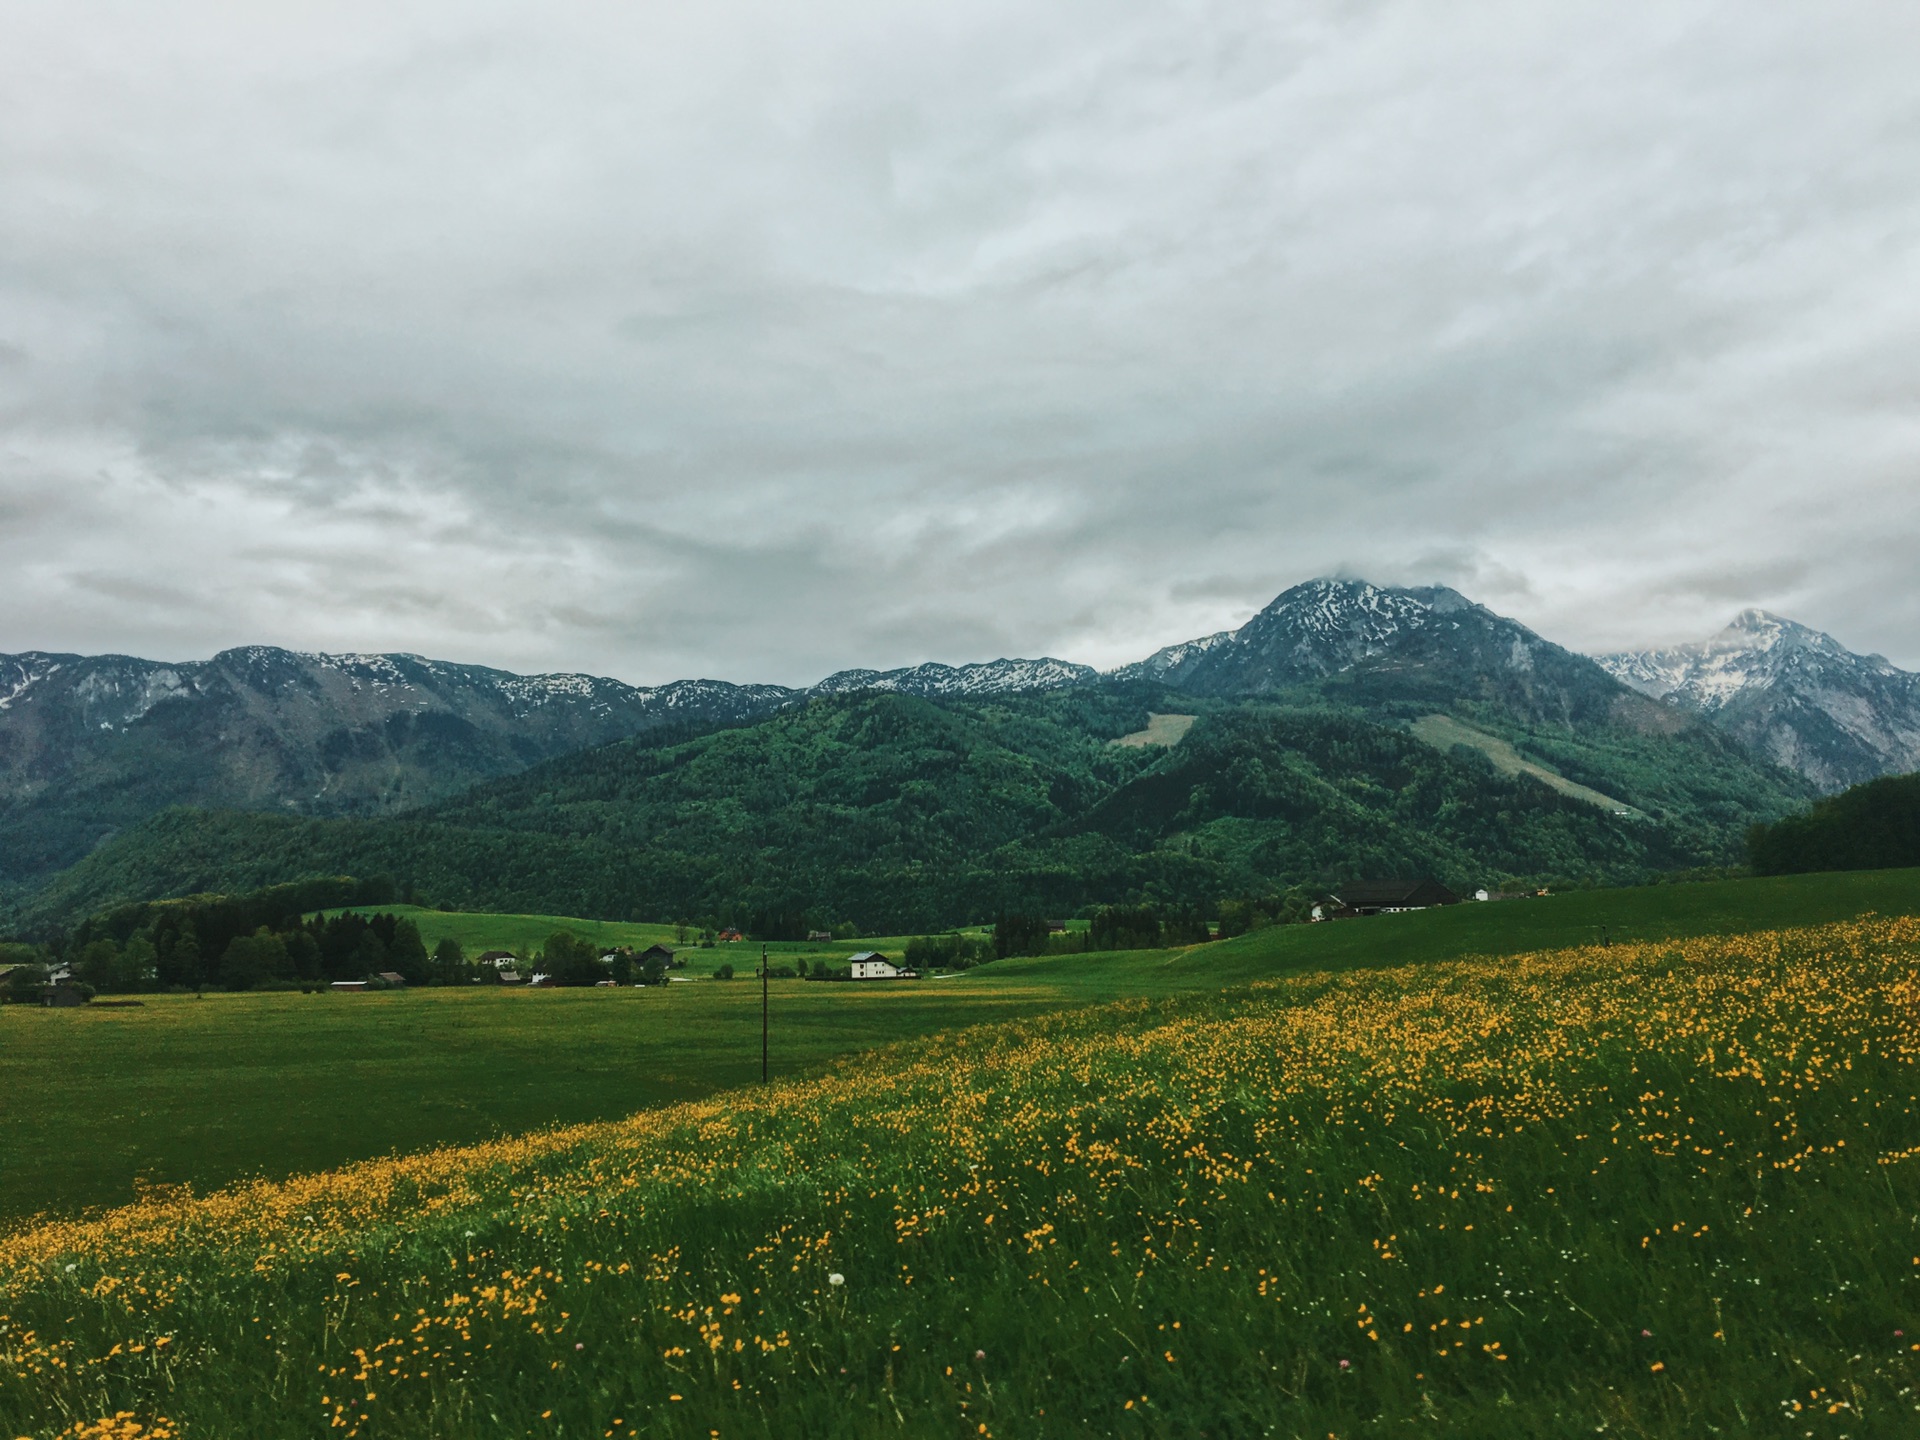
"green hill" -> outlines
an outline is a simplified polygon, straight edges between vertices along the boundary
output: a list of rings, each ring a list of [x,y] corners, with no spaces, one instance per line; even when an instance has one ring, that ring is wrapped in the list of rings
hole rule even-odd
[[[1816,803],[1804,814],[1790,816],[1770,825],[1756,826],[1748,839],[1753,868],[1760,874],[1855,870],[1920,865],[1920,774],[1875,779]]]
[[[249,813],[166,812],[119,835],[20,903],[22,922],[44,928],[131,899],[214,890],[235,892],[319,874],[392,875],[403,894],[469,909],[660,921],[713,916],[777,931],[805,916],[889,933],[946,927],[1012,908],[1069,914],[1103,902],[1197,905],[1350,878],[1427,872],[1458,888],[1528,879],[1565,884],[1628,883],[1665,870],[1731,863],[1747,825],[1788,813],[1805,795],[1792,778],[1749,760],[1704,726],[1665,732],[1602,723],[1530,729],[1483,706],[1463,705],[1460,721],[1545,773],[1501,773],[1482,747],[1428,744],[1413,731],[1430,698],[1364,715],[1304,694],[1298,704],[1198,700],[1146,685],[1109,684],[1036,695],[944,702],[872,693],[812,702],[749,726],[670,741],[640,738],[559,758],[400,818],[328,821]],[[1148,727],[1148,714],[1183,707],[1199,716],[1176,746],[1116,744]],[[1580,790],[1616,797],[1633,813],[1613,814]]]

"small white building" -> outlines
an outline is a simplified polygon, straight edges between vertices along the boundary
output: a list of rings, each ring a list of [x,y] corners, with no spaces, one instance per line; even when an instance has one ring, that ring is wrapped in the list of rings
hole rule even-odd
[[[885,957],[877,952],[867,951],[858,953],[850,957],[850,978],[854,980],[899,978],[902,972]]]

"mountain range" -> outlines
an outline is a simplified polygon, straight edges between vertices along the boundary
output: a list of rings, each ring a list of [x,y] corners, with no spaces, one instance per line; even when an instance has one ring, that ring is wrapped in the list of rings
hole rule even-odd
[[[1710,719],[1765,759],[1806,776],[1822,791],[1832,792],[1885,775],[1920,770],[1920,676],[1897,668],[1880,655],[1856,655],[1825,634],[1758,609],[1748,609],[1716,636],[1695,644],[1596,657],[1610,673],[1636,690]]]
[[[1825,636],[1754,612],[1707,646],[1593,660],[1562,648],[1448,588],[1384,588],[1356,580],[1314,580],[1287,590],[1241,628],[1185,643],[1109,673],[1050,658],[841,672],[805,688],[695,680],[648,688],[582,675],[525,676],[401,655],[312,655],[254,646],[193,664],[35,653],[0,657],[0,881],[23,893],[174,805],[354,823],[459,814],[463,796],[577,769],[610,743],[661,755],[723,728],[761,729],[779,716],[886,695],[971,715],[1017,696],[1083,692],[1095,708],[1114,702],[1145,726],[1148,708],[1222,715],[1235,707],[1316,708],[1453,752],[1451,761],[1523,785],[1536,781],[1585,807],[1665,828],[1658,842],[1596,843],[1614,867],[1732,859],[1740,832],[1872,767],[1910,765],[1916,734],[1913,678],[1875,657],[1854,657]],[[1176,756],[1151,754],[1154,776],[1119,777],[1077,760],[1049,783],[1047,814],[1028,816],[1029,830],[1061,836],[1094,814],[1147,813],[1114,789],[1141,780],[1158,797],[1146,809],[1171,823],[1177,789],[1252,782],[1178,775]],[[1179,836],[1128,822],[1126,843],[1163,848]],[[1539,851],[1537,869],[1564,872],[1577,857],[1579,845]],[[1205,720],[1185,750],[1197,756],[1224,720]],[[1506,874],[1529,862],[1517,853],[1488,864]],[[1118,737],[1081,727],[1081,740],[1101,746]],[[718,791],[683,803],[719,803]],[[1323,778],[1342,784],[1333,761]]]
[[[806,689],[694,679],[648,688],[581,674],[522,675],[402,654],[304,654],[271,647],[243,647],[192,664],[37,652],[0,656],[0,881],[26,878],[68,865],[106,836],[163,808],[182,805],[329,816],[392,814],[443,798],[482,780],[519,772],[541,760],[665,728],[684,730],[740,723],[816,696],[880,689],[941,699],[1082,683],[1098,672],[1066,662],[1009,660],[958,667],[930,664],[894,671],[848,670]]]

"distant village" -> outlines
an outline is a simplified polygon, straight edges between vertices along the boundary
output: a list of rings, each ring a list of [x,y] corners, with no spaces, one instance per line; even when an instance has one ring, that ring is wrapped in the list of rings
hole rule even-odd
[[[564,931],[555,933],[539,951],[490,948],[470,958],[447,938],[428,957],[412,922],[385,915],[355,925],[385,925],[394,934],[396,959],[407,949],[397,941],[407,936],[417,963],[270,984],[217,982],[211,989],[286,988],[360,994],[420,985],[477,983],[530,989],[656,987],[699,980],[726,981],[748,974],[765,979],[862,982],[916,981],[929,974],[950,974],[1011,955],[1066,955],[1104,950],[1147,949],[1207,943],[1272,924],[1329,922],[1539,896],[1546,890],[1510,892],[1481,888],[1465,898],[1430,877],[1348,883],[1307,902],[1298,891],[1283,900],[1224,904],[1216,921],[1156,912],[1151,906],[1106,907],[1084,922],[1005,916],[970,937],[956,933],[912,938],[898,958],[871,948],[840,956],[772,955],[763,965],[739,967],[726,960],[698,976],[689,974],[689,952],[746,944],[750,936],[733,925],[710,929],[695,940],[684,925],[679,946],[658,942],[642,948],[593,946]],[[205,971],[195,985],[100,984],[99,940],[73,954],[39,952],[0,960],[0,1001],[49,1007],[138,1005],[137,998],[103,998],[103,992],[133,994],[152,989],[207,988]],[[232,974],[235,953],[246,947],[286,947],[263,927],[230,943],[215,979]],[[808,929],[807,944],[844,944],[849,926],[837,931]],[[299,924],[323,930],[325,914]]]

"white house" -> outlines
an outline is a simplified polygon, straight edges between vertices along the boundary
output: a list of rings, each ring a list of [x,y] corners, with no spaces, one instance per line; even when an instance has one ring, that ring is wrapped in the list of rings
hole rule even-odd
[[[858,953],[850,957],[850,978],[854,980],[892,978],[898,978],[902,972],[878,952],[867,951]]]

